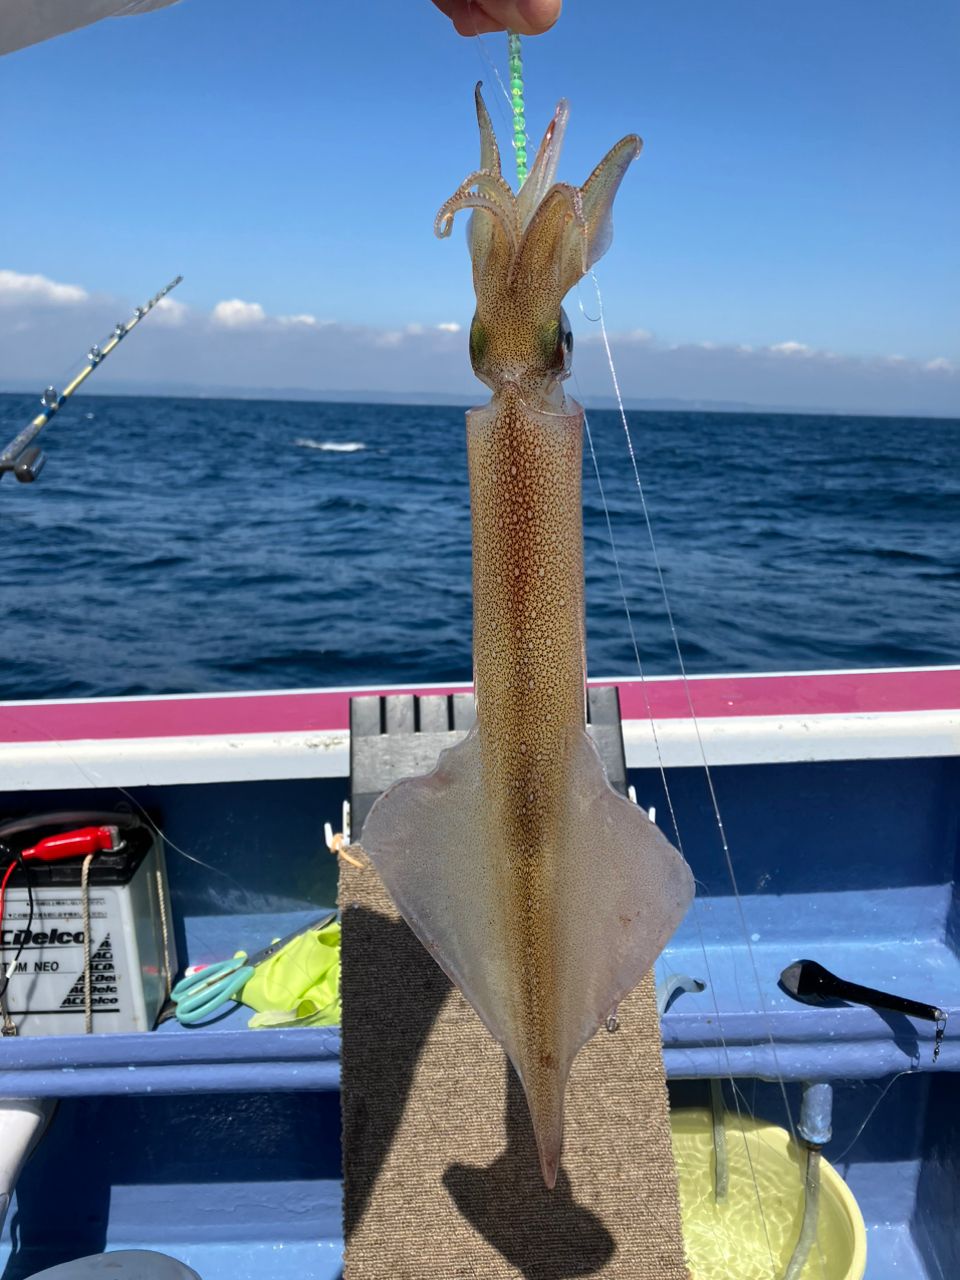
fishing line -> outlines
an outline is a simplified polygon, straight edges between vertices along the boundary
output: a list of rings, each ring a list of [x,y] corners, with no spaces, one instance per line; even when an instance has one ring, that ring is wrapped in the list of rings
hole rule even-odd
[[[161,841],[187,860],[226,879],[241,891],[247,904],[260,907],[254,896],[244,885],[222,869],[214,866],[193,855],[175,843],[159,827],[145,808],[130,791],[116,784],[112,784],[111,789],[120,793],[137,809],[150,829],[158,836]],[[82,766],[76,765],[83,772]]]
[[[681,856],[689,866],[682,838],[663,761],[663,755],[650,701],[648,689],[630,606],[627,599],[626,588],[616,541],[613,534],[613,526],[594,445],[588,412],[584,411],[584,431],[588,444],[608,536],[621,595],[637,666],[640,676],[640,688],[643,693],[646,713],[652,734],[659,772],[667,802],[667,807]],[[733,1108],[744,1147],[744,1153],[754,1185],[754,1191],[764,1237],[774,1276],[776,1276],[777,1264],[767,1226],[762,1194],[746,1132],[730,1058],[730,1049],[723,1034],[722,1019],[717,998],[717,989],[709,959],[699,912],[699,901],[695,901],[692,916],[698,935],[703,963],[717,1024],[717,1028],[723,1059],[727,1066],[727,1077],[732,1086]],[[568,413],[553,411],[526,403],[521,393],[520,400],[531,413],[539,413],[546,417],[569,417]],[[667,975],[666,961],[661,954],[657,959],[661,974]],[[581,397],[579,380],[574,373],[572,379],[577,391],[577,396]],[[640,1050],[636,1051],[633,1064],[635,1069],[640,1059]],[[616,1029],[616,1016],[614,1016],[614,1029]]]
[[[635,629],[627,600],[625,584],[613,532],[609,509],[604,492],[596,453],[587,415],[584,413],[584,425],[601,499],[622,600],[627,618],[642,690],[653,737],[662,781],[672,824],[677,836],[679,851],[686,860],[672,797],[667,779],[658,735],[655,726]],[[609,364],[623,423],[627,434],[635,478],[639,489],[645,517],[661,589],[667,609],[674,641],[678,654],[685,692],[697,733],[701,757],[706,770],[707,766],[697,722],[690,697],[686,674],[672,613],[666,591],[650,520],[646,505],[635,457],[624,410],[615,368],[606,335],[605,323],[603,321],[602,299],[595,273],[591,273],[598,300],[598,315],[596,319],[601,323]],[[711,995],[717,1018],[717,1025],[722,1051],[732,1083],[733,1078],[728,1046],[723,1035],[715,982],[713,980],[697,904],[694,906],[694,918],[699,938],[701,951],[711,990]],[[754,1169],[739,1107],[739,1101],[734,1091],[734,1104],[738,1117],[744,1142],[745,1151],[750,1169],[772,1269],[776,1273],[776,1265],[765,1218],[763,1201],[756,1173]],[[726,840],[726,836],[711,779],[707,770],[711,797],[721,839],[726,854],[731,881],[740,911],[741,926],[749,950],[749,936],[746,931],[746,924]],[[774,1056],[780,1086],[791,1132],[796,1137],[792,1116],[784,1082],[778,1063],[772,1035],[768,1028],[768,1036]],[[496,77],[506,97],[511,101],[504,85],[494,65]],[[566,416],[561,413],[556,413],[538,408],[537,412],[545,412],[547,416]],[[581,295],[580,302],[581,311],[587,319],[592,319],[587,314]],[[754,978],[759,991],[759,975],[754,962]],[[766,1018],[766,1010],[763,1004],[761,991],[761,1005]],[[522,77],[519,86],[522,90]],[[753,961],[752,951],[749,952]]]
[[[607,332],[601,292],[595,272],[590,272],[597,296],[600,330],[636,486],[638,491],[660,593],[662,599],[679,668],[684,695],[696,738],[697,748],[707,785],[729,879],[733,890],[742,933],[767,1028],[767,1035],[778,1076],[783,1084],[775,1043],[769,1024],[769,1017],[728,841],[710,767],[707,760],[700,725],[694,708],[687,671],[671,606],[631,434]],[[783,1095],[793,1137],[793,1121],[784,1087]]]
[[[628,599],[608,505],[603,485],[588,415],[584,408],[584,428],[599,493],[622,601],[627,622],[658,764],[658,768],[671,821],[680,854],[688,863],[668,781],[635,629]],[[733,1092],[734,1107],[760,1215],[761,1226],[774,1275],[777,1266],[767,1225],[760,1186],[745,1128],[727,1043],[722,1030],[722,1020],[699,911],[699,901],[695,899],[692,913],[697,931],[710,996],[714,1009],[721,1048]],[[666,963],[661,952],[656,963],[665,971]],[[582,404],[582,396],[577,377],[574,373],[574,382]],[[633,1065],[640,1060],[638,1051]]]
[[[246,904],[260,910],[262,906],[248,888],[223,869],[208,863],[184,849],[167,836],[137,798],[129,790],[115,783],[105,783],[83,765],[71,752],[65,742],[34,726],[28,718],[16,714],[13,718],[15,724],[22,725],[31,736],[28,741],[43,741],[62,750],[69,762],[87,782],[92,790],[118,792],[136,808],[150,829],[170,848],[189,861],[225,879],[240,891]],[[9,703],[5,708],[6,713],[11,710]]]
[[[811,1252],[807,1257],[801,1270],[801,1276],[811,1264],[812,1248],[816,1247],[818,1267],[822,1280],[826,1273],[826,1262],[819,1236],[819,1227],[810,1247]],[[730,1079],[735,1105],[739,1094],[749,1115],[755,1116],[756,1108],[756,1096],[758,1081],[755,1077],[752,1082],[753,1103],[748,1102],[747,1098],[734,1079]],[[777,1274],[776,1280],[780,1280],[780,1276],[786,1277],[781,1267]],[[744,1135],[745,1143],[745,1148],[749,1153],[749,1148]],[[812,1148],[805,1147],[808,1157]],[[802,1180],[805,1180],[805,1174],[801,1174]],[[792,1263],[788,1262],[788,1268]]]
[[[510,71],[511,87],[509,91],[495,61],[491,56],[487,45],[479,31],[472,1],[468,6],[474,22],[474,36],[480,55],[493,74],[508,108],[507,122],[512,131],[518,180],[521,186],[527,177],[527,148],[531,140],[526,130],[524,100],[524,86],[519,34],[508,31],[508,58]]]
[[[717,796],[707,761],[700,728],[693,705],[679,638],[668,595],[644,492],[605,324],[601,294],[595,272],[590,272],[597,295],[598,311],[596,318],[589,316],[580,293],[580,309],[585,318],[601,325],[601,332],[646,525],[659,584],[677,657],[687,703],[694,729],[729,878],[736,901],[741,930],[749,957],[791,1136],[796,1142],[796,1132],[785,1082],[780,1066],[741,899]],[[584,424],[599,489],[619,586],[627,620],[668,807],[681,855],[686,859],[654,720],[625,585],[589,422],[584,414]],[[777,1276],[778,1270],[767,1225],[764,1203],[752,1158],[734,1079],[728,1046],[723,1031],[719,1005],[697,902],[693,914],[703,961],[711,989],[721,1050],[733,1088],[733,1099],[773,1276]],[[548,416],[566,416],[537,406],[537,411]],[[509,102],[505,87],[494,65],[496,78]]]
[[[512,108],[511,99],[498,67],[495,61],[490,54],[485,41],[480,33],[475,10],[473,0],[468,0],[468,11],[470,12],[474,27],[474,38],[479,52],[482,59],[491,70],[503,94],[508,106]]]
[[[903,1076],[918,1074],[918,1068],[910,1067],[899,1072],[890,1079],[869,1108],[853,1137],[838,1155],[830,1155],[830,1163],[837,1166],[849,1153],[859,1140],[868,1124],[894,1084]]]
[[[639,495],[658,582],[679,666],[685,697],[696,737],[698,752],[704,773],[743,936],[751,967],[788,1124],[793,1142],[797,1141],[794,1120],[769,1019],[769,1012],[765,1000],[724,825],[693,702],[678,633],[671,607],[624,405],[618,377],[606,329],[601,292],[595,271],[590,273],[597,294],[598,314],[595,323],[600,323],[600,330],[636,485]],[[752,1162],[739,1108],[738,1093],[732,1073],[728,1049],[722,1030],[722,1022],[699,913],[699,903],[695,901],[693,915],[710,984],[722,1050],[734,1090],[733,1095],[764,1232],[774,1271],[776,1267],[767,1230],[762,1196]],[[640,680],[657,751],[667,802],[681,854],[685,854],[667,784],[642,667],[638,657]],[[603,498],[615,563],[618,563],[606,502]],[[599,484],[599,471],[592,439],[588,428],[588,439]],[[632,639],[638,652],[632,620],[627,610]],[[580,298],[580,310],[586,319],[591,320]],[[618,564],[618,578],[623,592],[623,578]],[[820,1258],[821,1274],[824,1260]]]
[[[600,315],[592,316],[588,314],[583,300],[582,291],[583,277],[577,282],[578,306],[582,316],[591,323],[596,323],[601,319]],[[594,284],[596,289],[596,281],[593,271],[590,276],[594,277]]]
[[[607,502],[588,416],[584,410],[584,427],[599,493],[619,587],[656,752],[659,771],[670,817],[681,855],[687,861],[663,760],[662,752],[646,684],[646,679]],[[475,33],[481,55],[490,67],[511,110],[519,181],[521,185],[526,176],[525,124],[523,102],[523,80],[518,37],[513,32],[508,35],[512,95],[508,92],[497,67],[490,57],[478,29]],[[776,1264],[765,1217],[759,1183],[746,1134],[737,1094],[734,1089],[733,1101],[744,1142],[745,1153],[760,1211],[761,1225],[769,1256],[772,1272],[776,1273]],[[728,1047],[720,1026],[720,1013],[699,917],[695,911],[696,923],[716,1016],[718,1029],[731,1083],[733,1079]],[[567,417],[566,413],[539,406],[528,406],[533,412],[550,417]],[[666,972],[666,961],[660,956],[657,961],[662,973]],[[525,403],[522,392],[517,388],[521,402]],[[634,1067],[639,1060],[639,1051],[634,1059]],[[587,316],[581,299],[581,311]],[[575,373],[574,382],[580,395]]]

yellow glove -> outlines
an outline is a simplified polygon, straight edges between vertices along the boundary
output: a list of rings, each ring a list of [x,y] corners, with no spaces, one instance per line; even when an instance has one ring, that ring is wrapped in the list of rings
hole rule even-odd
[[[335,920],[320,930],[310,930],[294,939],[281,950],[260,964],[237,998],[257,1012],[248,1024],[252,1028],[283,1026],[323,1026],[339,1024],[341,1015],[340,994],[340,922]]]

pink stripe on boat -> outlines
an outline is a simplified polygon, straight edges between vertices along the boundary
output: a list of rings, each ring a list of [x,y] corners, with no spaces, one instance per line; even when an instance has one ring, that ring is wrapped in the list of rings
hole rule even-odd
[[[305,692],[12,704],[0,705],[0,743],[344,731],[348,728],[350,690]],[[698,718],[846,714],[948,710],[960,708],[960,667],[944,669],[693,678],[686,683],[676,678],[619,682],[623,719],[681,719],[690,717],[690,702]],[[426,687],[415,692],[449,694],[454,689]],[[361,689],[357,693],[412,692],[390,688],[381,690]]]
[[[682,680],[635,682],[620,685],[621,712],[624,719],[665,719],[690,717],[690,703],[697,718],[741,716],[830,715],[943,710],[960,708],[960,667],[923,671],[896,670],[869,672],[856,671],[807,675],[801,674],[740,677],[722,676],[688,680],[685,687]]]

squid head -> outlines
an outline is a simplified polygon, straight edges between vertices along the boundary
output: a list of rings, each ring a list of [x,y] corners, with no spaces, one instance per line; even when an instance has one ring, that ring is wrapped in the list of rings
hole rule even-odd
[[[478,84],[475,99],[481,139],[480,168],[469,176],[439,210],[434,228],[440,237],[449,236],[456,212],[472,209],[469,240],[477,305],[470,336],[471,361],[476,375],[496,392],[515,383],[528,403],[557,404],[560,382],[569,374],[573,339],[561,303],[566,294],[605,252],[612,239],[612,205],[624,174],[643,146],[637,135],[628,135],[612,148],[581,187],[554,181],[568,116],[567,103],[560,101],[528,176],[516,195],[503,177],[500,155],[490,118]]]

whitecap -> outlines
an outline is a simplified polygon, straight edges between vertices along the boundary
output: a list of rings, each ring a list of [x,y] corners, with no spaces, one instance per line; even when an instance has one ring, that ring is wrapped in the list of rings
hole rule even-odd
[[[367,449],[364,442],[342,442],[320,441],[309,438],[296,438],[293,443],[297,447],[339,453],[350,453]]]

